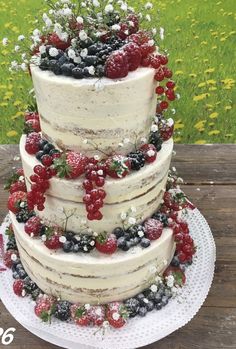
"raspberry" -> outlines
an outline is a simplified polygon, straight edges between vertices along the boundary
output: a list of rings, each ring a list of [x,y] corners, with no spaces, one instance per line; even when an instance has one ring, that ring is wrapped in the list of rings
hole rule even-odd
[[[130,42],[131,43],[126,44],[123,48],[124,51],[128,60],[129,71],[133,71],[137,69],[140,65],[142,56],[141,55],[140,49],[138,45],[134,43]]]
[[[17,213],[20,211],[20,206],[21,202],[25,202],[27,197],[27,196],[26,192],[18,191],[19,192],[15,192],[9,196],[8,203],[8,209],[12,212],[16,214]]]
[[[156,88],[156,92],[158,95],[162,95],[165,91],[163,87],[161,86],[157,86]]]
[[[101,234],[97,237],[96,241],[96,245],[95,245],[98,251],[99,251],[106,254],[113,254],[117,249],[117,240],[114,234],[109,235],[109,236]]]
[[[19,279],[17,280],[15,280],[13,284],[13,289],[14,293],[18,296],[23,297],[27,294],[24,293],[24,281]]]
[[[31,236],[38,236],[42,227],[42,225],[39,217],[35,216],[33,216],[25,223],[25,227],[24,228],[26,233]]]
[[[155,52],[156,48],[154,45],[150,45],[149,43],[144,43],[144,44],[140,46],[141,54],[144,59],[146,57],[150,54],[154,52]]]
[[[51,33],[53,34],[49,34],[48,39],[48,44],[51,45],[55,46],[58,49],[60,49],[64,51],[70,46],[70,40],[66,41],[66,42],[61,40],[56,33]]]
[[[145,144],[141,146],[140,150],[141,150],[145,157],[146,162],[151,163],[155,161],[157,156],[157,152],[156,147],[152,144]]]
[[[174,101],[176,98],[174,91],[175,90],[169,89],[166,91],[166,95],[169,101]]]
[[[116,51],[110,55],[106,62],[105,67],[105,73],[108,78],[112,79],[116,79],[126,77],[128,74],[129,69],[128,60],[124,52],[122,51]]]
[[[125,40],[129,35],[129,27],[127,23],[120,23],[119,26],[120,24],[120,29],[117,33],[117,35],[120,39]]]
[[[175,85],[175,82],[171,80],[170,80],[166,83],[166,87],[169,89],[174,89]]]
[[[11,183],[10,189],[10,193],[13,194],[15,192],[19,191],[23,192],[27,192],[27,189],[25,183],[26,182],[18,181],[16,182],[12,184]]]
[[[154,69],[158,69],[161,65],[160,59],[157,57],[159,56],[155,57],[152,57],[151,60],[151,65]]]
[[[155,78],[156,81],[160,81],[159,82],[164,80],[165,76],[164,72],[162,68],[159,68],[156,73],[154,78]]]
[[[168,57],[164,55],[159,55],[158,57],[160,61],[161,65],[166,65],[168,62]]]
[[[52,165],[53,160],[51,156],[47,154],[46,154],[42,156],[41,161],[44,166],[48,167]]]
[[[105,307],[103,306],[91,306],[88,310],[87,314],[90,321],[94,326],[101,326],[105,320]]]
[[[151,38],[148,32],[144,31],[138,31],[138,32],[129,36],[128,40],[133,42],[139,45],[140,46],[141,46],[149,42],[150,39],[151,41]]]
[[[25,149],[28,153],[32,155],[37,153],[40,150],[39,143],[41,139],[41,138],[40,134],[36,133],[37,132],[33,132],[29,134],[26,139]]]
[[[162,101],[161,100],[160,105],[161,110],[165,110],[168,109],[169,103],[166,101]]]
[[[163,224],[160,222],[154,219],[150,218],[144,224],[145,233],[146,237],[150,240],[157,240],[162,234],[163,228]]]
[[[130,14],[129,16],[128,14],[127,20],[129,23],[129,34],[133,34],[137,32],[139,29],[139,18],[134,14]]]
[[[47,239],[44,243],[47,248],[49,249],[56,250],[62,248],[63,245],[60,241],[60,236],[58,235],[53,235]]]
[[[4,264],[7,268],[11,268],[13,264],[13,262],[14,256],[18,257],[19,256],[18,251],[11,249],[9,250],[7,250],[4,254],[3,258]]]
[[[172,71],[168,68],[166,67],[161,68],[163,69],[164,74],[165,78],[171,78],[173,75]]]

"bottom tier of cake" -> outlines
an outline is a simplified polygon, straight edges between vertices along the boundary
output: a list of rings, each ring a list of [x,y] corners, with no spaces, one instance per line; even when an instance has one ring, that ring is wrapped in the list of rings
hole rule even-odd
[[[104,303],[126,299],[135,295],[151,284],[155,276],[162,274],[172,260],[175,250],[175,245],[172,229],[164,228],[163,232],[160,238],[152,243],[149,248],[145,249],[138,246],[134,247],[127,252],[119,251],[111,256],[108,256],[95,251],[89,254],[67,254],[60,250],[54,251],[47,249],[40,239],[32,238],[24,232],[24,224],[17,222],[15,215],[11,213],[11,218],[19,252],[22,263],[26,271],[33,281],[46,293],[54,295],[68,301],[93,304]]]

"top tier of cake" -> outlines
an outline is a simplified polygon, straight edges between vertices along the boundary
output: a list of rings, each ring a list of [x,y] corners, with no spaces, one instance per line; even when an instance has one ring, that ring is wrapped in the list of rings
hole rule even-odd
[[[78,80],[68,77],[54,75],[52,72],[40,70],[38,67],[32,66],[31,69],[38,107],[40,115],[40,119],[43,136],[60,148],[64,150],[70,150],[79,151],[88,155],[94,155],[98,153],[96,149],[108,153],[114,152],[125,155],[133,150],[136,140],[148,136],[156,108],[156,98],[155,91],[156,83],[154,79],[155,70],[151,68],[138,68],[135,72],[130,72],[126,78],[115,80],[104,78],[100,79],[94,78]],[[119,143],[124,143],[121,148]]]

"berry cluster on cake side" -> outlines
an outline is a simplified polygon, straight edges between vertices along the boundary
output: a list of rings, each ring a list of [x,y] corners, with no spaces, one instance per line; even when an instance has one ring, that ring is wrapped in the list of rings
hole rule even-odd
[[[196,249],[196,245],[191,236],[184,214],[193,207],[179,187],[181,180],[170,168],[173,146],[174,121],[166,115],[169,103],[176,98],[175,87],[166,52],[162,52],[156,40],[158,31],[142,29],[143,13],[137,13],[124,1],[113,2],[89,0],[77,4],[69,0],[49,1],[50,11],[43,15],[43,29],[33,31],[29,69],[33,82],[37,104],[36,109],[25,112],[25,127],[20,142],[20,153],[23,168],[16,171],[6,184],[9,195],[8,206],[12,223],[8,229],[9,238],[4,259],[6,266],[12,269],[14,281],[13,292],[20,297],[29,296],[35,301],[35,314],[44,321],[49,321],[53,317],[65,321],[74,321],[78,326],[123,327],[129,318],[144,316],[150,311],[159,310],[168,303],[170,298],[177,294],[185,282],[185,268],[192,264]],[[151,3],[147,3],[142,10],[148,22],[150,18]]]

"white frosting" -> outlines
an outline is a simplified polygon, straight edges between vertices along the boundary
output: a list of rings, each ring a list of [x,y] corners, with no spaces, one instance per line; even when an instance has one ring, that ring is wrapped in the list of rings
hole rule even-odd
[[[152,272],[153,268],[156,273],[162,273],[170,262],[174,254],[175,246],[172,230],[165,227],[160,238],[152,243],[150,247],[146,249],[139,247],[134,247],[128,252],[117,251],[116,253],[110,256],[94,251],[89,254],[80,253],[76,254],[71,253],[67,254],[60,250],[56,251],[48,250],[39,238],[33,239],[24,232],[24,225],[17,222],[14,214],[10,213],[22,263],[32,279],[34,280],[43,291],[73,302],[94,303],[100,302],[103,303],[128,298],[140,292],[152,282],[155,276]]]
[[[110,231],[121,224],[121,220],[120,216],[122,212],[126,212],[133,207],[137,210],[131,215],[140,221],[150,216],[156,210],[160,203],[166,183],[173,147],[173,140],[163,143],[162,150],[158,153],[157,158],[152,164],[147,164],[139,172],[133,172],[126,177],[121,179],[114,179],[107,177],[104,189],[107,193],[102,210],[104,217],[101,221],[89,221],[89,227],[98,232],[105,230]],[[44,211],[39,213],[41,217],[55,224],[63,226],[65,218],[62,209],[63,207],[68,213],[73,210],[74,214],[68,221],[68,229],[79,232],[82,220],[86,219],[86,214],[85,206],[82,200],[84,194],[82,186],[83,177],[76,180],[72,180],[60,179],[55,177],[50,180],[50,188],[47,192],[47,198]],[[29,177],[33,172],[33,167],[40,163],[35,157],[28,154],[24,149],[25,141],[25,136],[22,136],[20,144],[20,151],[23,167],[29,188]]]
[[[148,135],[151,125],[152,119],[155,115],[156,107],[156,98],[155,89],[156,83],[154,79],[155,70],[150,68],[139,68],[134,72],[130,72],[127,77],[119,80],[113,80],[105,78],[99,80],[95,78],[78,80],[69,77],[57,76],[48,71],[42,71],[37,67],[31,66],[32,75],[40,117],[42,132],[48,139],[62,148],[75,150],[79,150],[88,154],[97,154],[90,142],[94,142],[100,150],[107,152],[113,151],[117,153],[126,154],[132,149],[136,139]],[[119,143],[123,143],[124,138],[129,138],[132,144],[128,143],[124,144],[124,147],[119,148]],[[87,139],[90,141],[87,145],[83,142]]]

